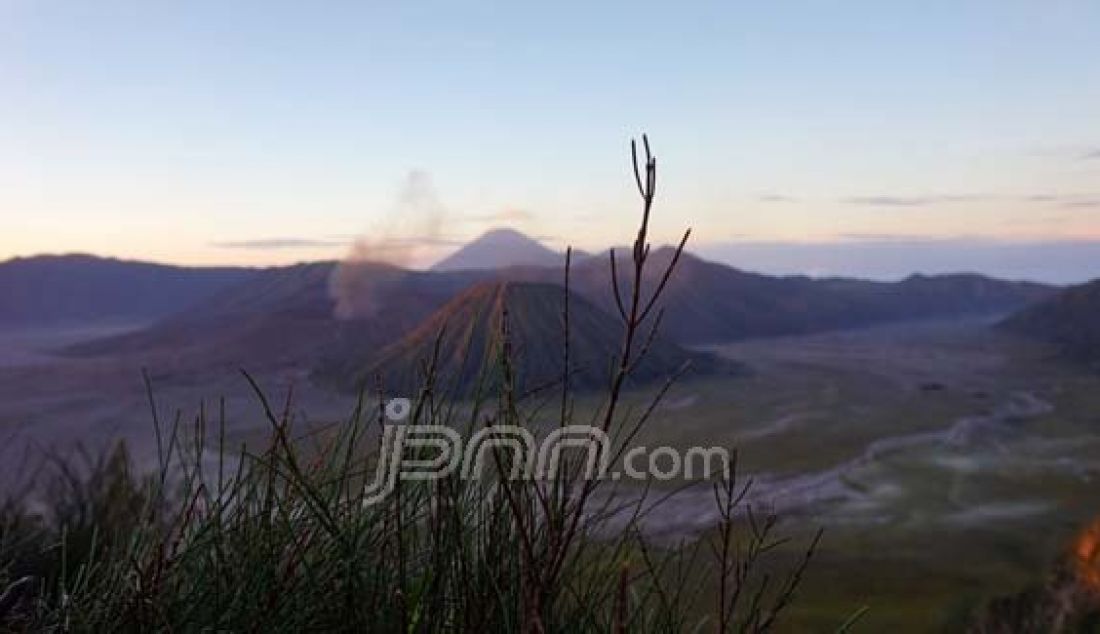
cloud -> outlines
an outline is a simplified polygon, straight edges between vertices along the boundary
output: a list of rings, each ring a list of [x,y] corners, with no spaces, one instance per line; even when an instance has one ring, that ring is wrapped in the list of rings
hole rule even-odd
[[[975,194],[956,194],[952,195],[903,196],[883,195],[861,196],[842,198],[841,202],[854,205],[892,207],[911,207],[950,203],[972,202],[991,198],[987,195]]]
[[[928,240],[929,238],[903,234],[875,233],[843,233],[836,235],[839,239],[847,241],[868,242],[904,242],[918,240]]]
[[[373,245],[373,249],[381,251],[390,250],[400,250],[421,247],[450,247],[463,245],[466,242],[458,238],[450,237],[436,237],[421,238],[417,237],[395,238],[391,238],[379,244]]]
[[[762,195],[758,197],[758,201],[762,202],[777,203],[789,203],[798,201],[798,199],[790,196],[778,194],[768,194],[766,195]]]
[[[918,197],[875,196],[863,196],[861,197],[851,197],[843,199],[842,202],[855,205],[890,206],[920,206],[930,204],[931,199]]]
[[[1066,208],[1092,208],[1100,205],[1100,197],[1095,193],[1077,193],[1075,194],[1037,194],[1021,197],[1018,199],[1027,202],[1047,203],[1056,204],[1061,207]]]
[[[1031,148],[1027,153],[1028,155],[1043,158],[1054,159],[1061,161],[1077,161],[1100,160],[1100,146],[1091,146],[1084,143],[1079,144],[1050,145]]]
[[[876,195],[856,196],[840,199],[843,203],[854,205],[888,207],[914,207],[987,201],[1042,203],[1052,203],[1070,207],[1092,207],[1096,194],[1077,193],[1072,194],[1039,193],[1023,195],[997,195],[996,194],[952,194],[913,196]]]
[[[1064,208],[1081,209],[1100,209],[1100,199],[1094,199],[1090,200],[1076,200],[1063,202],[1061,206]]]
[[[979,242],[983,239],[977,236],[959,235],[944,235],[936,236],[908,234],[874,233],[842,233],[835,236],[842,241],[868,243],[887,243],[894,244],[903,243],[916,244],[939,243],[955,243],[965,241]]]
[[[326,248],[346,246],[351,242],[345,239],[320,239],[285,237],[254,239],[230,241],[215,241],[211,243],[214,247],[233,249],[260,250],[277,250],[307,248]]]
[[[1041,216],[1030,216],[1022,218],[1014,218],[1005,220],[1005,224],[1015,226],[1040,227],[1050,225],[1055,225],[1069,221],[1073,218],[1068,215],[1043,215]]]

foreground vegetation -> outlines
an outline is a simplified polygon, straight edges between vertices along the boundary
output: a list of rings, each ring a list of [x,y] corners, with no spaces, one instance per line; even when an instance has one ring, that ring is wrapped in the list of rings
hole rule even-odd
[[[137,478],[122,447],[105,460],[75,470],[58,461],[48,509],[31,510],[8,504],[0,516],[0,586],[7,588],[0,618],[6,629],[97,631],[203,630],[256,631],[605,631],[681,631],[699,623],[739,630],[762,631],[774,624],[796,586],[800,570],[775,585],[748,576],[752,562],[773,543],[765,520],[758,534],[710,544],[720,549],[736,545],[745,555],[720,558],[711,572],[730,586],[721,599],[730,617],[714,616],[716,598],[695,596],[686,580],[709,555],[702,541],[683,550],[656,549],[631,530],[607,539],[592,534],[598,513],[583,518],[568,548],[560,547],[573,512],[545,516],[530,488],[455,481],[404,484],[384,503],[364,508],[360,503],[365,464],[353,456],[368,430],[356,420],[316,442],[294,443],[284,422],[278,419],[270,449],[257,455],[245,453],[208,473],[197,441],[166,443],[177,458],[161,478]]]

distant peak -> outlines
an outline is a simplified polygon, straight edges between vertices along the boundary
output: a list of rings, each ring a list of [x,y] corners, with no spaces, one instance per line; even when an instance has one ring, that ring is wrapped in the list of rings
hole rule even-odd
[[[534,239],[521,232],[520,231],[510,227],[500,227],[487,230],[476,239],[477,240],[492,238],[513,238],[534,241]]]
[[[502,227],[490,229],[433,266],[432,270],[479,270],[505,268],[513,266],[560,266],[564,261],[563,255],[547,247],[538,241],[513,228]]]
[[[466,245],[467,248],[478,244],[499,245],[514,245],[517,247],[524,247],[550,250],[540,241],[518,230],[510,227],[500,227],[488,230],[481,234]]]

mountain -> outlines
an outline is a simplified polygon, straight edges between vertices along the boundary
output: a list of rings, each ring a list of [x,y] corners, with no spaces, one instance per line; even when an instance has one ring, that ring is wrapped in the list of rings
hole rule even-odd
[[[479,279],[478,274],[465,272],[437,273],[411,271],[380,263],[340,265],[334,262],[318,262],[262,269],[246,280],[223,289],[182,312],[161,319],[141,330],[70,346],[65,352],[75,356],[131,355],[158,353],[250,367],[273,364],[310,368],[327,363],[327,359],[348,354],[369,354],[396,340],[463,289]],[[339,319],[330,285],[338,266],[351,266],[355,275],[371,281],[371,292],[379,297],[380,308],[376,316]]]
[[[506,228],[490,230],[431,267],[435,271],[475,270],[498,269],[513,266],[534,266],[559,267],[564,264],[564,255],[547,248],[537,241],[515,230]]]
[[[438,345],[436,368],[444,380],[438,387],[467,395],[474,392],[481,380],[491,385],[499,381],[496,364],[501,352],[504,319],[506,313],[509,337],[513,347],[516,388],[520,392],[551,384],[562,377],[564,341],[561,318],[565,295],[563,287],[542,283],[489,281],[477,284],[459,294],[400,340],[382,349],[375,358],[347,357],[343,366],[332,366],[318,374],[318,380],[332,382],[345,389],[371,388],[377,376],[388,393],[411,393],[420,387],[424,372]],[[570,384],[579,390],[607,387],[611,365],[617,355],[622,336],[621,322],[586,300],[573,294],[569,299],[570,321]],[[639,383],[668,377],[690,360],[693,372],[731,371],[734,366],[707,354],[690,352],[658,337],[631,379]]]
[[[1004,329],[1055,344],[1061,348],[1068,357],[1100,365],[1100,278],[1091,282],[1071,287],[1044,301],[1024,309],[1011,316],[999,325]]]
[[[254,269],[234,267],[184,267],[72,254],[68,255],[48,255],[11,259],[0,263],[0,327],[17,327],[148,321],[173,313],[210,296],[222,289],[250,278],[255,273]]]
[[[1008,282],[976,275],[914,276],[895,283],[838,278],[818,279],[801,276],[776,277],[747,272],[685,253],[680,259],[661,300],[665,310],[661,331],[672,340],[682,344],[706,344],[754,337],[801,334],[894,321],[987,314],[1003,314],[1053,294],[1053,287],[1023,282]],[[572,288],[608,312],[615,311],[609,264],[606,255],[578,261],[571,274]],[[675,251],[667,247],[655,250],[650,257],[643,289],[654,289]],[[620,288],[628,289],[629,252],[618,253]],[[560,279],[560,272],[541,272],[543,280]],[[528,277],[539,275],[526,271]]]
[[[502,269],[473,269],[453,271],[411,271],[383,264],[322,262],[264,269],[143,330],[73,346],[68,352],[80,355],[140,354],[153,351],[246,364],[289,363],[297,367],[319,368],[321,374],[355,373],[384,347],[399,340],[461,292],[478,283],[504,281],[561,284],[562,267],[515,266]],[[975,275],[914,276],[897,283],[759,275],[684,254],[666,289],[661,335],[678,344],[704,344],[756,337],[809,333],[892,321],[1006,313],[1053,294],[1054,288],[1035,284],[1000,281]],[[571,290],[606,314],[616,314],[606,255],[578,259],[571,270]],[[331,291],[335,272],[353,277],[349,292],[358,297],[366,293],[376,312],[340,320]],[[654,288],[673,251],[663,247],[652,252],[645,288]],[[626,289],[627,254],[619,255],[621,286]]]
[[[301,346],[316,346],[318,337],[326,339],[330,336],[332,307],[326,292],[326,282],[334,263],[322,262],[264,269],[245,280],[221,289],[185,310],[163,318],[142,330],[77,344],[64,351],[75,356],[142,354],[153,352],[168,352],[176,355],[196,351],[213,358],[236,357],[239,363],[297,353]]]

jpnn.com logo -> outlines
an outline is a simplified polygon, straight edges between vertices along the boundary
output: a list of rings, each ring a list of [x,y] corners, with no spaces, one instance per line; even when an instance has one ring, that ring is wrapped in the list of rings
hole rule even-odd
[[[454,476],[468,480],[477,480],[485,469],[500,463],[493,462],[496,452],[507,451],[511,458],[506,477],[512,480],[550,481],[556,479],[566,450],[582,452],[584,456],[582,478],[586,480],[609,479],[615,481],[622,479],[667,481],[682,478],[687,480],[713,477],[730,478],[731,454],[725,447],[692,447],[682,452],[666,445],[650,449],[644,446],[633,447],[621,453],[622,470],[610,472],[612,441],[598,426],[572,425],[554,428],[539,443],[529,429],[520,426],[494,425],[482,428],[465,441],[455,429],[444,425],[410,425],[405,423],[411,412],[411,401],[406,398],[396,398],[386,402],[382,441],[374,479],[366,488],[363,505],[373,505],[383,500],[394,491],[397,481],[431,481]]]

